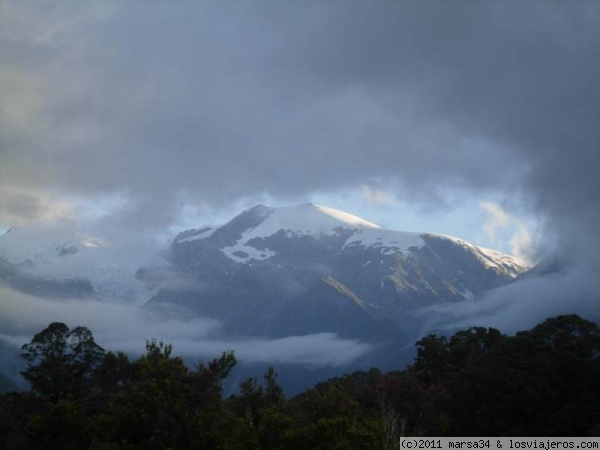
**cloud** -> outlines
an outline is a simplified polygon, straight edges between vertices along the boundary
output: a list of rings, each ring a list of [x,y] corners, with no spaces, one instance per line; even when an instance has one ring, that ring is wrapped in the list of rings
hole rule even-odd
[[[0,66],[0,90],[3,100],[0,106],[0,128],[6,133],[10,132],[28,134],[32,132],[37,128],[35,122],[36,113],[38,112],[41,105],[41,98],[43,89],[43,85],[42,81],[33,75],[26,72],[10,66]]]
[[[76,216],[73,205],[61,198],[57,198],[38,192],[19,189],[5,188],[0,187],[0,223],[16,225],[39,222],[50,224],[62,221],[71,221],[75,220]]]
[[[527,227],[521,222],[516,222],[516,231],[510,239],[509,242],[512,254],[529,265],[532,265],[533,261],[533,238]]]
[[[480,205],[486,214],[485,222],[483,228],[490,240],[495,241],[495,231],[499,228],[501,229],[506,228],[509,224],[511,217],[500,205],[490,202],[482,202]]]
[[[500,230],[512,230],[513,234],[508,241],[511,249],[511,253],[519,259],[525,264],[529,266],[533,265],[534,261],[534,241],[530,229],[535,227],[534,225],[516,217],[507,211],[499,204],[492,202],[481,202],[480,207],[485,211],[485,221],[483,225],[483,230],[490,240],[497,246],[500,240],[497,236],[496,232]]]
[[[2,4],[0,43],[8,70],[43,82],[44,90],[32,112],[20,115],[23,129],[42,123],[43,133],[2,135],[1,165],[18,169],[5,172],[1,183],[86,196],[126,193],[131,206],[116,212],[123,223],[165,226],[180,212],[182,195],[212,207],[267,193],[282,198],[367,185],[376,179],[402,189],[413,202],[443,202],[446,188],[500,191],[510,198],[523,191],[543,214],[574,213],[596,202],[599,134],[594,119],[600,109],[594,93],[599,67],[595,53],[599,39],[597,4],[532,2],[500,8],[492,1],[433,7],[425,3],[384,1],[370,6],[361,1],[285,3],[257,2],[233,6],[220,3],[170,6],[148,1],[142,9],[133,4],[110,2]]]
[[[362,187],[362,195],[366,202],[370,204],[379,205],[391,205],[396,203],[394,196],[385,190],[373,188],[364,184]]]
[[[223,350],[234,349],[237,359],[244,363],[263,363],[290,364],[302,366],[323,367],[339,367],[355,361],[359,358],[369,353],[373,348],[370,344],[350,339],[342,339],[333,333],[318,333],[306,335],[291,336],[275,339],[246,338],[237,340],[219,339],[191,341],[187,340],[172,340],[174,348],[178,353],[193,356],[213,357],[219,355]],[[119,344],[127,346],[127,341]]]
[[[577,314],[588,320],[592,320],[600,323],[600,307],[598,303],[598,292],[600,292],[600,273],[596,268],[584,267],[577,267],[570,270],[542,277],[530,276],[504,287],[492,291],[479,301],[448,304],[439,304],[416,311],[417,316],[426,320],[425,330],[451,330],[462,329],[473,326],[491,326],[507,333],[513,333],[520,330],[528,329],[550,317],[567,314]]]
[[[343,339],[332,333],[322,333],[273,339],[259,338],[250,336],[233,339],[223,336],[218,321],[209,318],[195,317],[176,309],[164,309],[152,312],[133,305],[106,303],[90,300],[57,300],[36,298],[0,286],[0,338],[17,348],[31,340],[32,336],[54,321],[66,323],[70,327],[85,326],[92,331],[98,343],[108,350],[122,350],[134,354],[142,354],[145,341],[153,338],[171,344],[177,354],[191,358],[202,359],[217,356],[223,351],[234,350],[239,361],[251,363],[256,362],[285,363],[316,366],[340,366],[351,362],[371,351],[371,345],[357,340]]]

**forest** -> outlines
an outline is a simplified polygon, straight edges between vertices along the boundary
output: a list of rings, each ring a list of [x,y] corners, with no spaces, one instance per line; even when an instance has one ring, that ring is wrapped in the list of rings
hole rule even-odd
[[[600,330],[597,325],[573,314],[548,319],[529,330],[509,336],[493,328],[472,327],[449,336],[429,335],[416,342],[415,362],[402,370],[384,373],[375,368],[330,379],[291,398],[286,398],[272,367],[260,378],[244,379],[235,395],[223,396],[223,385],[237,361],[233,352],[224,352],[219,358],[189,367],[182,358],[174,355],[171,345],[153,340],[146,342],[146,353],[134,360],[123,352],[106,351],[97,344],[90,330],[82,326],[71,329],[63,323],[52,323],[22,347],[21,356],[28,365],[21,374],[32,388],[26,392],[11,392],[0,395],[0,449],[247,449],[396,449],[400,436],[600,436]]]

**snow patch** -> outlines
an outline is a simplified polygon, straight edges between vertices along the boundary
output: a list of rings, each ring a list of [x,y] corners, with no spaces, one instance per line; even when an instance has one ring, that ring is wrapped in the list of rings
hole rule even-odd
[[[337,228],[380,229],[378,225],[348,213],[327,207],[310,204],[297,206],[272,208],[265,220],[253,229],[246,232],[242,237],[245,242],[254,238],[269,237],[284,229],[289,233],[296,235],[301,234],[317,236],[323,234],[330,235],[335,234]]]
[[[523,270],[529,268],[528,264],[523,263],[513,256],[508,255],[499,251],[478,246],[458,238],[450,236],[443,236],[443,237],[452,241],[476,255],[477,259],[487,268],[497,270],[504,273],[512,278],[516,278]]]
[[[380,249],[383,255],[392,255],[399,252],[404,253],[408,251],[412,247],[420,248],[425,245],[420,233],[404,232],[385,229],[381,228],[375,229],[362,228],[357,230],[356,233],[347,240],[343,247],[358,246],[371,247]]]
[[[315,205],[314,206],[316,209],[325,214],[348,225],[360,227],[374,228],[377,229],[381,228],[380,226],[374,223],[368,221],[359,217],[346,212],[323,206]]]
[[[261,261],[270,258],[276,254],[276,253],[267,249],[263,250],[260,250],[253,247],[241,244],[237,244],[237,245],[220,249],[228,258],[241,263],[247,263],[253,260]],[[244,254],[248,256],[240,256]]]
[[[177,243],[195,241],[195,240],[199,240],[207,238],[213,234],[213,233],[216,229],[216,227],[208,226],[204,226],[200,228],[199,227],[199,231],[186,238],[181,239],[176,241]]]
[[[342,247],[342,250],[353,247],[364,247],[378,250],[382,256],[392,256],[399,253],[406,254],[413,248],[424,248],[426,244],[422,237],[424,233],[407,232],[385,229],[376,224],[349,213],[332,208],[311,203],[297,206],[269,208],[263,206],[261,212],[262,221],[252,228],[246,229],[234,245],[220,250],[229,258],[237,262],[247,263],[253,260],[265,260],[277,254],[270,249],[260,250],[247,244],[254,239],[264,239],[282,232],[288,237],[312,236],[317,238],[321,236],[334,236],[344,232],[350,235]],[[478,247],[463,240],[449,236],[439,236],[453,241],[475,255],[484,266],[504,273],[514,278],[527,267],[509,255],[493,250]],[[177,242],[184,242],[208,238],[217,228],[198,229],[199,232]]]
[[[380,230],[380,226],[348,213],[331,208],[312,204],[305,204],[300,206],[269,208],[269,215],[265,214],[265,219],[255,227],[245,231],[235,245],[221,250],[229,258],[238,262],[248,262],[252,260],[264,260],[274,256],[275,252],[268,250],[259,250],[245,244],[253,239],[270,237],[283,230],[288,237],[299,236],[306,236],[335,235],[340,228],[363,230]],[[241,257],[233,252],[246,252],[249,257]]]

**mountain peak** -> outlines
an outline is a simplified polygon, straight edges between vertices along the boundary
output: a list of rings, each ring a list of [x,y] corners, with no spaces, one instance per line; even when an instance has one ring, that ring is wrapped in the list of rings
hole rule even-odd
[[[343,211],[328,207],[324,206],[311,204],[315,209],[324,214],[346,224],[350,226],[364,227],[371,228],[381,228],[380,226],[374,223],[352,214]]]
[[[230,222],[238,222],[243,218],[252,217],[253,228],[260,228],[261,234],[266,235],[273,234],[281,229],[313,234],[328,233],[339,227],[350,228],[365,228],[380,229],[379,225],[349,213],[329,207],[310,203],[305,203],[294,206],[270,207],[258,205],[245,211]]]
[[[176,304],[214,317],[236,334],[285,336],[318,332],[332,332],[351,337],[363,336],[385,340],[421,326],[429,308],[438,304],[476,301],[491,289],[507,284],[525,270],[509,256],[456,239],[432,234],[390,230],[343,211],[319,205],[305,204],[270,208],[261,204],[246,210],[221,227],[198,230],[197,234],[173,244],[168,257],[176,271],[190,280],[191,288],[167,287],[151,302]]]

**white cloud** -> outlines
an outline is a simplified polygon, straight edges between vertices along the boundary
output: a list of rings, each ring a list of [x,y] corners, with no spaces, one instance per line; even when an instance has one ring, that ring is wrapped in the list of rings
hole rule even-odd
[[[386,191],[385,190],[373,188],[367,185],[362,185],[362,196],[365,201],[370,204],[375,205],[391,205],[396,203],[396,200],[393,195]]]
[[[325,332],[312,334],[270,339],[251,337],[235,340],[214,338],[193,340],[187,339],[173,339],[166,341],[173,344],[174,351],[192,357],[215,357],[225,350],[234,350],[237,360],[246,363],[270,363],[293,364],[313,366],[339,366],[352,362],[371,351],[372,345],[357,340],[341,338],[334,333]],[[124,342],[120,343],[125,349],[132,345],[132,351],[139,347],[139,342]]]
[[[485,220],[482,228],[485,233],[494,246],[499,247],[506,245],[510,246],[511,254],[513,255],[526,265],[532,265],[534,241],[531,230],[537,227],[533,223],[517,217],[510,213],[497,203],[486,201],[488,202],[481,202],[480,207],[485,211]],[[505,240],[504,238],[499,236],[501,231],[510,232],[510,237]]]
[[[491,202],[481,202],[480,205],[486,214],[485,222],[483,226],[484,231],[491,241],[495,241],[496,230],[506,228],[509,224],[511,218],[510,214],[503,209],[501,205]]]
[[[531,276],[492,291],[478,302],[465,302],[449,304],[438,304],[420,310],[417,314],[422,318],[429,319],[426,326],[429,330],[433,328],[453,330],[476,326],[494,327],[510,334],[520,330],[528,329],[549,317],[568,314],[577,314],[588,320],[600,321],[600,306],[598,302],[598,293],[600,289],[600,279],[598,270],[590,267],[577,266],[563,273],[556,273],[550,276],[538,277]]]
[[[528,228],[523,223],[516,221],[516,230],[510,239],[509,242],[512,254],[527,264],[532,265],[532,260],[533,238]]]
[[[239,360],[243,362],[259,362],[286,363],[317,366],[337,366],[351,362],[369,352],[372,346],[357,340],[339,338],[335,333],[321,333],[272,339],[248,336],[229,339],[220,335],[220,323],[214,319],[193,317],[180,311],[170,309],[153,312],[131,305],[104,303],[92,300],[54,300],[32,297],[0,286],[0,337],[18,347],[31,340],[32,336],[46,327],[51,322],[62,322],[71,327],[80,325],[89,328],[93,333],[98,343],[108,350],[121,350],[134,354],[142,354],[146,340],[155,339],[171,344],[176,354],[200,359],[218,356],[222,351],[234,350]]]

